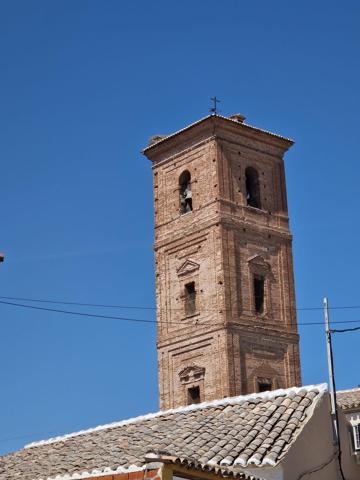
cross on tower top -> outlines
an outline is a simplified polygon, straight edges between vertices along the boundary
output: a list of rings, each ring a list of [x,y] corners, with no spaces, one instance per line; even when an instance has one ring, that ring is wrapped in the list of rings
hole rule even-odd
[[[212,103],[213,101],[213,106],[209,111],[215,115],[219,114],[218,113],[217,104],[220,103],[220,100],[215,96],[211,98]]]

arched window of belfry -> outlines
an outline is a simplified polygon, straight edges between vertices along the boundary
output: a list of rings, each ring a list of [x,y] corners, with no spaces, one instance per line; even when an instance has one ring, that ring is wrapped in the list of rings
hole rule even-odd
[[[260,209],[261,209],[260,186],[258,173],[256,169],[252,167],[247,167],[245,171],[246,185],[246,197],[247,205]]]
[[[191,175],[189,171],[185,170],[179,177],[179,187],[180,213],[183,214],[187,213],[193,210],[192,201],[191,179]]]

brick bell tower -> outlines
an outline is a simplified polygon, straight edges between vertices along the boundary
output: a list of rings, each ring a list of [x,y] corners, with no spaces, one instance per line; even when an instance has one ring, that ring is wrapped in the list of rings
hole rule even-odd
[[[227,118],[217,115],[211,115],[167,137],[154,137],[144,153],[153,163],[155,218],[155,251],[158,334],[157,338],[160,408],[164,409],[226,397],[279,388],[287,388],[301,383],[292,257],[292,239],[289,229],[283,155],[294,142],[286,138],[248,125],[240,114]]]

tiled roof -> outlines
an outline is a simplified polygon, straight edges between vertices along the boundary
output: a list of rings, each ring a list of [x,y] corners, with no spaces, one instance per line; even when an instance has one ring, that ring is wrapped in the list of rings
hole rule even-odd
[[[291,139],[271,132],[260,128],[249,125],[246,123],[241,123],[231,118],[225,117],[221,115],[209,115],[205,117],[167,136],[163,135],[159,136],[159,140],[152,143],[142,150],[142,153],[146,154],[146,152],[162,143],[166,142],[170,139],[189,129],[190,129],[203,122],[211,118],[221,119],[222,121],[226,121],[234,124],[239,125],[243,128],[263,133],[272,137],[280,139],[292,144],[295,143]]]
[[[120,473],[132,469],[142,469],[147,453],[163,451],[184,463],[192,461],[203,467],[227,469],[231,471],[233,467],[262,466],[275,466],[282,458],[308,420],[326,390],[325,384],[242,396],[161,412],[76,433],[32,444],[19,451],[0,458],[0,480],[35,480],[57,477],[74,478],[83,471],[94,472],[116,471]]]
[[[343,410],[347,410],[359,408],[360,410],[360,388],[354,388],[354,389],[339,391],[336,392],[336,397],[337,403]]]

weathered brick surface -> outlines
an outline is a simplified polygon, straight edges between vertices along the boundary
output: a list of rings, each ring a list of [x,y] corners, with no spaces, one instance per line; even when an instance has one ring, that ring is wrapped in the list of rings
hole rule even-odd
[[[274,389],[301,384],[292,259],[291,236],[289,232],[283,155],[291,145],[290,141],[220,117],[210,117],[196,125],[149,148],[144,153],[153,161],[155,218],[155,249],[158,329],[158,356],[160,403],[162,409],[187,404],[188,387],[199,386],[202,401],[257,391],[259,381],[270,380]],[[246,197],[245,170],[250,165],[259,173],[262,210],[247,206]],[[179,177],[184,170],[190,171],[194,211],[183,215],[179,212]],[[253,277],[256,273],[265,277],[265,312],[259,316],[254,310]],[[184,306],[184,284],[196,282],[196,313],[190,317],[186,316]],[[198,378],[191,372],[186,382],[179,374],[188,367],[205,371]]]

